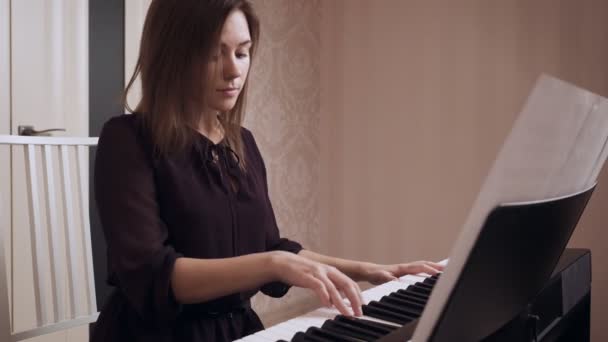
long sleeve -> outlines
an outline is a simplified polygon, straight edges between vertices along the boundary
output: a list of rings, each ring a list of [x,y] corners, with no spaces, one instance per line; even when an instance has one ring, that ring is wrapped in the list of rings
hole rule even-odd
[[[247,130],[247,134],[246,138],[254,151],[255,160],[249,161],[251,167],[256,167],[260,168],[262,173],[265,191],[265,199],[268,210],[271,216],[271,224],[265,227],[266,241],[266,250],[269,251],[281,250],[297,254],[304,248],[297,242],[280,236],[280,234],[268,192],[268,186],[266,169],[263,159],[252,134]],[[276,298],[284,296],[288,291],[290,286],[281,282],[275,282],[264,285],[260,290],[265,294]]]
[[[153,169],[150,155],[145,152],[145,144],[132,121],[111,119],[103,128],[96,153],[94,182],[96,199],[100,217],[108,247],[110,281],[114,283],[143,321],[150,323],[163,325],[175,319],[181,307],[174,298],[171,287],[171,276],[176,258],[181,257],[168,242],[168,229],[160,217]]]

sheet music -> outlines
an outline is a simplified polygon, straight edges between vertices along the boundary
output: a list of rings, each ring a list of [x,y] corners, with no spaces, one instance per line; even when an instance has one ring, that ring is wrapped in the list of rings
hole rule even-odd
[[[595,183],[608,154],[607,142],[608,138],[608,101],[602,97],[549,76],[543,75],[539,79],[499,153],[470,212],[450,255],[450,262],[433,292],[416,329],[413,341],[427,341],[449,295],[487,216],[493,208],[502,203],[531,201],[563,196],[582,191]]]

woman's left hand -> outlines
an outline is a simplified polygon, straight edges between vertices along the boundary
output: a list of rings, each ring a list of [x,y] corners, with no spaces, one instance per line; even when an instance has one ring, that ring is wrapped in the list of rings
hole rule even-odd
[[[388,265],[384,265],[369,263],[362,263],[361,268],[361,280],[370,282],[371,284],[378,285],[390,281],[398,279],[400,277],[410,274],[425,273],[433,275],[443,271],[444,267],[440,264],[428,261],[416,261],[414,262]]]

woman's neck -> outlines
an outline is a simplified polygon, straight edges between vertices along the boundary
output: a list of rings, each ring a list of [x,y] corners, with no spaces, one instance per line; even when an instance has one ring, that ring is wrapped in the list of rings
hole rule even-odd
[[[223,139],[224,135],[224,131],[220,121],[219,122],[218,114],[208,114],[206,115],[202,115],[197,129],[199,133],[201,133],[215,144],[219,143]]]

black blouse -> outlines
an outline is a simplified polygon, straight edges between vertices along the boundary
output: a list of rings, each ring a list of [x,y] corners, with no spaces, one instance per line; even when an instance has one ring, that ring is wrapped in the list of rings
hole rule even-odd
[[[216,145],[202,135],[198,135],[197,140],[191,148],[167,158],[158,158],[142,125],[141,114],[115,116],[105,124],[100,136],[96,154],[94,183],[96,200],[108,247],[108,283],[117,287],[102,309],[91,339],[95,341],[230,341],[262,329],[262,324],[249,305],[249,298],[259,290],[274,297],[284,296],[289,286],[276,282],[247,292],[237,293],[204,303],[183,305],[177,302],[172,292],[170,279],[175,260],[181,256],[196,258],[224,258],[265,251],[282,250],[297,253],[303,248],[297,243],[280,237],[269,197],[264,163],[251,132],[243,128],[242,133],[246,163],[246,173],[238,166],[239,162],[230,148],[221,143]]]

